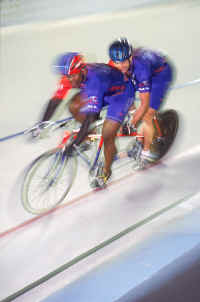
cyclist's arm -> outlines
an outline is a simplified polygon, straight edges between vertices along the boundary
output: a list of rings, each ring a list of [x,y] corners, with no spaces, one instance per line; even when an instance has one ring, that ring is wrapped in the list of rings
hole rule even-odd
[[[134,117],[132,121],[135,126],[143,117],[147,110],[148,110],[150,101],[151,81],[151,66],[149,62],[147,61],[140,60],[136,60],[135,62],[134,71],[135,79],[136,77],[137,88],[139,92],[140,104],[134,115]]]
[[[134,114],[132,121],[132,123],[135,127],[137,124],[140,120],[141,120],[148,109],[149,107],[150,96],[150,92],[142,92],[144,93],[139,93],[140,99],[141,102],[139,107]]]
[[[81,121],[82,124],[80,129],[77,135],[77,137],[74,141],[73,144],[77,145],[81,144],[88,134],[89,133],[91,124],[98,119],[102,106],[104,91],[103,93],[102,83],[100,79],[93,75],[92,77],[89,77],[87,81],[86,80],[83,87],[82,85],[81,92],[74,97],[74,99],[72,99],[70,111],[74,115],[75,119]],[[84,120],[82,119],[83,117],[84,115]],[[77,106],[77,111],[76,109]]]
[[[72,87],[70,82],[67,78],[66,76],[63,76],[60,81],[57,89],[54,95],[49,101],[47,108],[43,116],[42,121],[46,121],[50,120],[56,109]]]
[[[80,131],[79,131],[77,136],[73,143],[74,144],[78,145],[81,144],[87,135],[88,135],[89,129],[92,123],[98,119],[98,113],[94,113],[90,112],[92,113],[88,113],[87,112],[86,117],[81,126]]]
[[[74,145],[77,146],[81,144],[88,134],[90,126],[96,119],[97,121],[98,115],[97,113],[90,113],[88,114],[87,114],[85,119],[82,124],[80,129],[75,140],[69,145],[66,147],[65,152],[66,154],[70,154],[73,153],[74,149]]]
[[[67,77],[66,76],[62,76],[62,77],[58,85],[58,87],[53,97],[54,98],[60,99],[62,100],[66,96],[68,92],[72,87],[71,83]]]

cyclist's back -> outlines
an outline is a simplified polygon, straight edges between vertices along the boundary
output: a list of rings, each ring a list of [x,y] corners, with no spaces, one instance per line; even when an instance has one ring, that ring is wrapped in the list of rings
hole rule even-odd
[[[134,50],[133,56],[133,60],[131,72],[133,76],[138,90],[141,92],[151,91],[152,85],[152,81],[154,81],[159,76],[163,76],[160,79],[161,83],[163,81],[171,81],[172,77],[172,67],[170,67],[166,57],[160,53],[155,51],[143,48],[138,48]]]
[[[84,101],[84,106],[82,102],[81,112],[87,114],[90,112],[99,113],[104,106],[109,105],[107,113],[107,117],[112,120],[122,123],[128,109],[133,101],[135,91],[131,79],[127,79],[119,70],[110,66],[106,64],[100,63],[94,64],[86,64],[86,75],[84,79],[81,84],[81,97]]]
[[[125,81],[124,76],[120,71],[106,64],[100,63],[93,63],[91,64],[87,64],[86,67],[87,71],[87,75],[85,80],[82,84],[82,88],[84,88],[90,91],[90,89],[94,91],[96,95],[109,96],[123,92],[128,81]]]
[[[149,67],[151,72],[154,73],[157,69],[166,64],[166,58],[163,54],[159,53],[159,52],[144,48],[138,48],[134,50],[134,55],[135,65],[140,63],[141,64],[146,65],[146,63]]]

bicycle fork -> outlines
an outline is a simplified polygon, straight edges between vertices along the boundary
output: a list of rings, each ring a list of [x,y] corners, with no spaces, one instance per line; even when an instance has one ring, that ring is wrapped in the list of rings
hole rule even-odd
[[[48,184],[47,189],[56,183],[63,171],[65,166],[66,160],[67,160],[66,155],[64,152],[66,143],[71,136],[70,132],[66,131],[61,143],[60,144],[59,143],[58,150],[53,158],[47,173],[46,174],[44,178],[48,179]]]
[[[94,161],[90,169],[89,173],[90,175],[94,175],[95,170],[98,165],[98,162],[102,148],[103,144],[103,137],[101,137],[100,140],[97,151]]]

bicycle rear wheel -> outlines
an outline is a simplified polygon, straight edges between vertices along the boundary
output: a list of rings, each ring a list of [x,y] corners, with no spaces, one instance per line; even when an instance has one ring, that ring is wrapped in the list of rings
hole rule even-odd
[[[179,120],[178,115],[176,111],[172,109],[163,112],[158,113],[158,120],[160,128],[162,133],[162,137],[158,137],[154,139],[152,146],[152,150],[158,154],[159,154],[160,159],[161,158],[168,152],[174,141],[178,130],[179,124]]]
[[[33,161],[33,163],[29,166],[24,179],[22,187],[22,204],[25,209],[29,212],[33,214],[41,214],[53,208],[63,201],[72,186],[76,170],[76,157],[70,157],[64,156],[60,149],[57,148],[50,151],[44,153]]]

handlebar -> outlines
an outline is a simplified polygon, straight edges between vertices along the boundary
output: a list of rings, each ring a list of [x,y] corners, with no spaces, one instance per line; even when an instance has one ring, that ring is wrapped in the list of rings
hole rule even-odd
[[[53,126],[53,125],[65,123],[71,120],[73,120],[73,117],[69,117],[64,119],[56,121],[49,121],[39,122],[28,128],[27,128],[24,130],[17,133],[13,134],[0,138],[0,142],[7,141],[5,140],[11,139],[18,136],[31,133],[31,132],[40,127],[42,129],[46,129]]]

